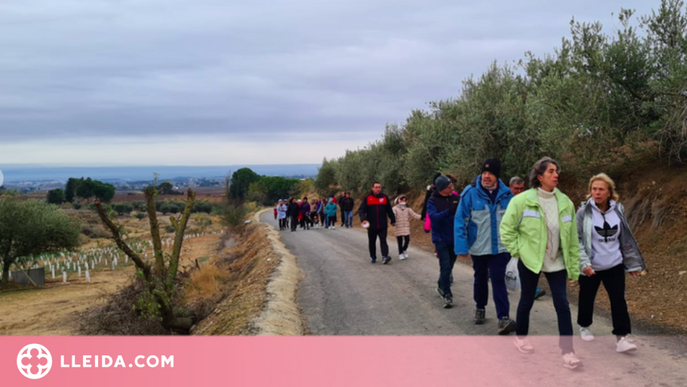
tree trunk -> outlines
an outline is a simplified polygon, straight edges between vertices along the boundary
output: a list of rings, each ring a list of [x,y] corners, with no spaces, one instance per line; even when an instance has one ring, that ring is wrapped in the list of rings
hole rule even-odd
[[[11,261],[8,257],[3,259],[3,264],[2,279],[0,283],[4,285],[8,284],[9,282],[9,270],[11,265]]]

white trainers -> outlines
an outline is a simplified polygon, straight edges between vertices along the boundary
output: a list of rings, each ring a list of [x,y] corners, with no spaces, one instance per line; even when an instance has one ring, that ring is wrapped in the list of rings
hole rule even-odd
[[[522,353],[524,353],[529,354],[534,352],[534,349],[527,339],[523,339],[521,340],[516,337],[514,341],[514,343],[517,349]]]
[[[581,361],[575,354],[571,352],[563,355],[564,366],[570,369],[574,369],[582,365]]]
[[[580,327],[580,333],[582,340],[587,341],[585,342],[590,342],[594,340],[594,336],[590,329],[587,327]]]
[[[406,258],[404,254],[400,254],[399,256],[399,260],[405,260],[405,258]]]
[[[631,341],[632,339],[626,336],[623,336],[616,344],[616,350],[618,353],[633,352],[637,350],[637,346]]]
[[[335,228],[335,226],[332,226],[332,230],[336,229]]]
[[[406,259],[409,257],[407,251],[403,251],[405,252],[403,254]]]

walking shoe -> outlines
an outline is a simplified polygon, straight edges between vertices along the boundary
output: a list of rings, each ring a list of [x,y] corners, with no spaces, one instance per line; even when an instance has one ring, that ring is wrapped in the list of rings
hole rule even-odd
[[[499,321],[498,326],[498,334],[501,335],[507,335],[510,333],[514,332],[516,328],[516,322],[512,320],[508,317],[504,317]]]
[[[400,254],[399,256],[399,260],[404,260],[406,259],[404,254]]]
[[[390,262],[391,258],[387,256],[382,258],[382,263],[386,265],[387,264]]]
[[[473,320],[475,324],[483,324],[485,321],[485,310],[483,309],[476,309],[475,312],[475,316]]]
[[[371,258],[370,262],[372,263],[370,264],[375,264],[376,262],[376,257],[372,257],[374,258]]]
[[[443,297],[444,302],[443,307],[443,308],[447,309],[452,307],[453,303],[452,297],[448,295],[447,295]]]
[[[514,341],[514,344],[516,347],[521,353],[530,354],[534,352],[534,348],[533,347],[527,339],[519,339],[516,337]]]
[[[593,341],[594,340],[594,336],[591,331],[588,327],[580,327],[580,333],[582,340],[589,342]]]
[[[408,253],[407,251],[404,251],[403,254],[406,259],[409,258]]]
[[[440,287],[438,286],[437,285],[436,291],[443,300],[444,297],[444,293]]]
[[[546,295],[546,291],[543,289],[537,288],[535,294],[534,299],[536,300],[542,297],[542,296]]]
[[[571,352],[563,355],[564,366],[570,369],[574,369],[582,365],[581,361],[575,354]]]
[[[619,353],[629,352],[633,352],[637,350],[637,346],[630,340],[632,339],[627,336],[623,336],[617,341],[616,346],[616,351]]]
[[[336,229],[335,228],[335,226],[332,226],[332,230]]]

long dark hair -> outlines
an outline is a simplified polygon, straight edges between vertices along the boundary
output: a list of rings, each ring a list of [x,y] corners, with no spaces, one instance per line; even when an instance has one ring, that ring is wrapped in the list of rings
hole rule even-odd
[[[541,183],[538,178],[538,177],[543,175],[551,164],[556,165],[557,173],[561,174],[561,170],[560,166],[556,161],[549,157],[544,157],[536,162],[533,166],[529,175],[530,187],[535,188],[541,187]]]

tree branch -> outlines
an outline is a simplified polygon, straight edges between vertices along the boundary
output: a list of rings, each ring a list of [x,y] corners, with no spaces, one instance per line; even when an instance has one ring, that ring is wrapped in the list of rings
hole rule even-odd
[[[184,232],[191,214],[192,208],[193,208],[196,195],[194,191],[189,188],[187,192],[187,198],[186,205],[180,220],[175,226],[176,230],[174,243],[167,278],[167,283],[169,287],[176,277],[183,240]]]
[[[155,265],[158,278],[161,278],[164,274],[164,261],[160,237],[159,224],[157,219],[154,198],[154,187],[151,186],[145,189],[145,194],[147,205],[147,210],[150,222],[150,227],[155,259]]]

